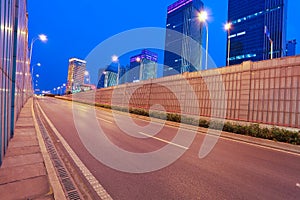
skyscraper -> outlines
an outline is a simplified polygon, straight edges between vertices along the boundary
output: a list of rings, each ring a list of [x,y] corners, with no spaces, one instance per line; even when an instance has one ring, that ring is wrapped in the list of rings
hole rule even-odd
[[[297,45],[296,39],[292,40],[287,41],[286,48],[286,56],[295,56],[296,54],[296,43]]]
[[[155,53],[148,50],[144,49],[141,54],[139,54],[130,58],[130,67],[128,72],[127,73],[127,82],[134,82],[151,79],[156,78],[157,78],[157,67],[158,55]]]
[[[73,58],[69,60],[69,65],[68,74],[67,87],[66,91],[67,93],[72,92],[72,93],[80,91],[81,86],[84,84],[84,80],[86,68],[86,61],[75,58]]]
[[[228,36],[230,40],[230,56],[229,54],[230,65],[241,63],[248,60],[255,61],[265,60],[271,58],[271,52],[273,52],[272,58],[277,58],[285,55],[286,37],[287,0],[229,0],[228,11],[228,22],[231,22],[232,26]]]
[[[166,36],[164,59],[164,70],[163,75],[166,76],[187,72],[191,72],[201,70],[201,58],[202,56],[201,49],[192,45],[190,40],[193,39],[202,46],[202,24],[199,23],[198,16],[199,12],[203,9],[204,6],[201,0],[179,0],[173,4],[168,7],[167,22],[166,29],[167,27]],[[197,63],[196,67],[190,63]],[[178,34],[174,32],[176,30]]]
[[[99,69],[99,74],[101,74],[99,78],[99,80],[97,86],[98,89],[103,88],[112,87],[110,86],[115,86],[117,85],[117,81],[118,67],[113,65],[109,65],[104,69]]]

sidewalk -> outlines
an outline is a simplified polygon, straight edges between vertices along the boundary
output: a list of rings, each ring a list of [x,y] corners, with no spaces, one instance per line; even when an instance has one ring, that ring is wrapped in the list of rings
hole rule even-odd
[[[0,170],[0,189],[1,199],[9,200],[20,199],[29,199],[50,200],[54,199],[54,194],[51,186],[49,177],[41,148],[39,144],[38,136],[34,124],[34,120],[32,112],[32,105],[33,101],[31,98],[26,104],[22,110],[16,125],[14,138],[9,142],[9,146],[7,152]]]

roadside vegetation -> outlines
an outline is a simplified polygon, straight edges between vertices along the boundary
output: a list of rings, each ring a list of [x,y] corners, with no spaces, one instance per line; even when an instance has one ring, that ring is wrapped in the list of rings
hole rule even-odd
[[[149,112],[143,109],[133,108],[135,109],[129,109],[129,113],[150,117],[149,116],[156,118],[175,122],[188,124],[197,126],[205,128],[210,128],[218,130],[222,129],[224,131],[242,135],[245,135],[259,138],[288,143],[296,145],[300,145],[300,132],[292,131],[275,127],[270,128],[262,127],[258,124],[242,125],[235,123],[227,122],[223,124],[222,122],[218,121],[210,121],[203,119],[198,120],[191,117],[181,116],[180,114],[159,112],[155,111]],[[103,105],[97,104],[96,106],[107,108],[124,112],[128,112],[128,109],[120,107]]]
[[[296,145],[300,145],[300,132],[292,131],[286,129],[275,127],[269,128],[263,127],[258,124],[243,125],[236,123],[227,122],[223,124],[221,121],[209,121],[205,119],[196,119],[192,117],[184,116],[179,115],[181,114],[172,113],[168,113],[156,111],[152,111],[148,112],[147,110],[136,108],[130,108],[130,109],[122,107],[106,105],[96,103],[92,105],[104,108],[109,109],[115,110],[123,112],[127,112],[133,114],[161,119],[164,120],[198,126],[200,127],[226,131],[227,132],[259,138],[288,143]],[[80,103],[84,103],[85,102],[76,101]]]

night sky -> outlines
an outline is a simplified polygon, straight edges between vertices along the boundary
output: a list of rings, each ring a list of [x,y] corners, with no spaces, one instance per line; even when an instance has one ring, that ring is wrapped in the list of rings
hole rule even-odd
[[[39,41],[34,42],[32,61],[32,66],[41,63],[41,67],[35,67],[35,73],[40,74],[38,86],[41,90],[51,90],[55,87],[60,86],[67,81],[68,65],[68,60],[73,57],[85,59],[88,55],[97,45],[111,37],[121,32],[137,28],[148,27],[158,27],[165,28],[166,24],[167,9],[168,5],[172,4],[176,0],[164,0],[148,1],[132,0],[128,1],[72,0],[48,0],[44,1],[28,0],[29,26],[29,41],[36,37],[42,33],[47,35],[49,40],[45,44]],[[214,1],[204,1],[205,7],[209,10],[211,14],[209,22],[209,53],[217,66],[224,66],[226,58],[226,33],[223,28],[227,18],[227,5],[228,1]],[[288,29],[287,40],[297,39],[298,44],[300,41],[300,28],[299,24],[300,14],[300,0],[289,0],[288,7]],[[129,64],[129,58],[120,60],[122,65]],[[300,54],[300,43],[297,46],[297,53]]]

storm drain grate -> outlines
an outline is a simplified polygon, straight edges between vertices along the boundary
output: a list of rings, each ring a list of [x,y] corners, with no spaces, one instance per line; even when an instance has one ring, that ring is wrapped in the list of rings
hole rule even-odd
[[[61,161],[57,159],[55,159],[54,161],[53,159],[54,165],[56,168],[60,168],[63,167]]]
[[[68,174],[64,168],[59,168],[58,170],[59,176],[63,178],[67,178],[68,176]]]
[[[48,134],[48,132],[45,127],[41,119],[41,116],[39,111],[36,107],[35,110],[37,115],[36,119],[38,124],[45,143],[48,152],[55,168],[59,179],[62,184],[62,186],[66,193],[66,196],[71,200],[79,200],[81,199],[80,195],[75,186],[67,170],[58,154],[52,141]]]
[[[68,192],[71,191],[75,190],[75,188],[72,182],[69,178],[65,178],[67,179],[63,179],[62,182]]]
[[[68,195],[69,199],[76,200],[80,200],[80,198],[77,192],[69,192]]]

